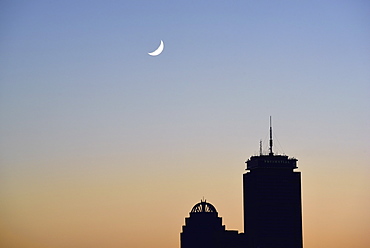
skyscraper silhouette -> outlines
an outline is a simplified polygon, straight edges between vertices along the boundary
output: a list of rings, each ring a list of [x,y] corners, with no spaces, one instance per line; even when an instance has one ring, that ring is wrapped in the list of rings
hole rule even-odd
[[[275,155],[273,152],[273,145],[271,119],[270,116],[270,131],[269,154],[263,154],[261,146],[259,155],[250,157],[246,162],[247,166],[247,171],[243,176],[244,234],[236,231],[227,231],[222,224],[222,218],[218,216],[216,209],[212,204],[202,201],[194,206],[190,213],[190,217],[185,219],[185,224],[183,227],[183,231],[180,235],[181,239],[181,248],[284,248],[303,248],[302,233],[301,184],[301,177],[300,173],[293,170],[297,168],[297,159],[289,157],[285,155]]]
[[[261,150],[259,156],[252,156],[246,162],[248,171],[243,176],[244,212],[244,231],[248,236],[249,242],[251,248],[302,248],[302,225],[301,202],[301,177],[300,172],[295,172],[297,159],[282,155],[275,155],[272,150],[273,144],[272,136],[271,117],[270,118],[270,134],[269,155],[263,155]]]

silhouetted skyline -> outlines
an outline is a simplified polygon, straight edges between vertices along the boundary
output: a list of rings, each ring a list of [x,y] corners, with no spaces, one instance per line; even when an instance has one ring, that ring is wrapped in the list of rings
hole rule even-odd
[[[301,173],[293,170],[297,169],[297,158],[290,158],[285,155],[275,155],[273,149],[273,137],[272,120],[270,115],[269,146],[269,154],[263,154],[261,142],[260,147],[260,154],[257,156],[252,156],[245,162],[247,172],[243,174],[243,203],[244,233],[226,230],[221,218],[213,205],[204,200],[194,206],[190,213],[190,217],[186,218],[182,233],[180,234],[181,248],[259,248],[303,248],[302,217]]]

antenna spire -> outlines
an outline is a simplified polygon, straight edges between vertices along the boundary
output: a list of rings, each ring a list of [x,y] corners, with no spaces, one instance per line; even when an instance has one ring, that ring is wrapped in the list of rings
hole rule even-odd
[[[269,155],[271,156],[273,155],[272,146],[273,148],[273,143],[272,128],[272,119],[270,115],[270,134],[269,149]]]
[[[260,148],[259,146],[260,150],[260,156],[261,156],[263,152],[262,151],[262,140],[260,140]]]

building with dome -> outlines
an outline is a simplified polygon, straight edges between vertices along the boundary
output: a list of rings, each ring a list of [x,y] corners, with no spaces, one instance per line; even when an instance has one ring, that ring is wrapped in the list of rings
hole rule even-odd
[[[201,202],[197,203],[191,210],[189,214],[190,216],[185,219],[185,224],[182,228],[182,233],[180,234],[181,244],[181,248],[205,248],[209,247],[216,248],[222,248],[226,247],[231,248],[240,248],[245,247],[243,242],[246,241],[243,234],[239,234],[238,231],[230,230],[225,230],[225,226],[222,223],[222,218],[218,216],[218,213],[216,209],[211,203],[201,200]]]
[[[294,171],[297,167],[297,159],[289,157],[285,155],[276,155],[273,151],[272,129],[270,120],[270,130],[269,153],[265,155],[262,151],[262,144],[260,147],[260,154],[249,158],[245,163],[247,164],[246,171],[243,175],[243,203],[244,233],[226,230],[214,206],[204,200],[194,206],[185,221],[180,237],[181,241],[181,248],[284,248],[303,248],[302,221],[301,190],[301,176],[300,172]]]

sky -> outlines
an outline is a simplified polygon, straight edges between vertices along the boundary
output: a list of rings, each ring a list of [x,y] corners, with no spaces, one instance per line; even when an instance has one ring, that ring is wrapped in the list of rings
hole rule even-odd
[[[261,138],[266,151],[270,115],[273,121],[275,152],[298,158],[298,169],[302,174],[303,232],[304,248],[366,248],[370,242],[370,182],[369,178],[370,100],[370,3],[364,0],[258,1],[139,1],[42,1],[2,0],[0,4],[0,189],[0,246],[10,248],[96,248],[100,247],[161,248],[179,247],[181,228],[192,207],[204,197],[215,206],[227,229],[243,232],[242,213],[242,177],[247,159],[258,152]],[[161,39],[166,44],[163,53],[155,57],[147,55],[158,47]]]

